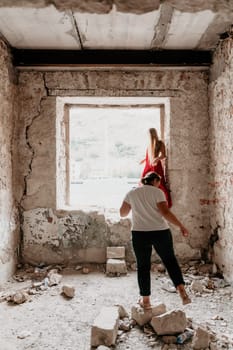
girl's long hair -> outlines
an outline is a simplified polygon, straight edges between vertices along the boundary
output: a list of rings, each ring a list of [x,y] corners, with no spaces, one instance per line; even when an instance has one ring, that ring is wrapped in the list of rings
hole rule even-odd
[[[151,164],[153,162],[154,158],[158,157],[159,155],[160,150],[161,146],[161,142],[158,137],[157,130],[154,128],[150,128],[149,131],[149,135],[150,139],[148,149],[148,156]]]

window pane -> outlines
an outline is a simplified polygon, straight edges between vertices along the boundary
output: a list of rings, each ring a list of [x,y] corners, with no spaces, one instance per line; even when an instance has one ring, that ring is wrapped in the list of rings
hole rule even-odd
[[[159,107],[141,108],[124,107],[84,108],[84,107],[70,109],[70,163],[71,167],[70,171],[71,177],[70,191],[71,205],[96,207],[101,206],[111,208],[118,208],[126,192],[138,184],[143,166],[138,163],[145,157],[145,152],[148,142],[148,129],[155,126],[160,136],[160,111]]]

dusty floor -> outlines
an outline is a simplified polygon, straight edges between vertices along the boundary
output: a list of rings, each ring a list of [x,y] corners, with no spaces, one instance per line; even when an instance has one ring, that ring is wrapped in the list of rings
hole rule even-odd
[[[90,336],[91,324],[103,306],[112,306],[120,303],[130,315],[131,306],[138,300],[138,291],[135,271],[130,271],[127,276],[115,277],[108,277],[101,271],[92,271],[88,274],[84,274],[80,271],[68,269],[64,269],[60,272],[63,276],[61,283],[38,293],[30,296],[31,300],[17,306],[2,299],[0,305],[0,350],[24,350],[28,349],[41,350],[47,349],[52,350],[90,350]],[[211,331],[216,332],[218,339],[222,339],[220,343],[215,343],[215,349],[233,349],[233,288],[221,282],[218,288],[197,294],[190,291],[193,303],[182,307],[178,294],[163,289],[169,279],[166,275],[152,272],[152,300],[165,303],[168,311],[177,308],[184,310],[187,317],[192,318],[193,323],[208,326]],[[191,349],[191,344],[166,346],[155,336],[151,338],[137,326],[117,338],[116,350],[177,349]],[[31,286],[31,278],[19,283],[13,280],[0,287],[0,298],[10,292]],[[76,290],[74,298],[67,299],[60,293],[63,284],[69,284],[74,286]],[[190,274],[185,274],[188,289],[193,278],[203,280],[204,276],[195,276]]]

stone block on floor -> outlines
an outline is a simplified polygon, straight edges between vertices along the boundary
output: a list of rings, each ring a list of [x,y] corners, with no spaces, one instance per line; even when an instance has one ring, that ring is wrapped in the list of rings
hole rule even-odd
[[[132,306],[131,311],[131,318],[136,321],[138,325],[142,326],[151,321],[154,316],[156,316],[166,313],[166,308],[165,304],[161,303],[156,303],[158,304],[153,304],[152,308],[148,310],[143,309],[142,307],[138,305]]]
[[[121,259],[108,259],[106,265],[106,274],[109,276],[118,276],[122,274],[127,274],[127,268],[125,260]]]
[[[94,321],[91,328],[91,346],[93,347],[97,347],[100,345],[111,346],[115,344],[116,339],[118,330],[119,322],[119,307],[115,306],[113,307],[103,307],[100,312],[99,314]]]
[[[151,324],[155,332],[159,335],[171,335],[176,334],[183,333],[187,326],[187,319],[185,313],[181,310],[173,310],[157,316],[152,317]]]
[[[125,259],[125,247],[123,246],[119,246],[115,247],[107,247],[107,259]]]

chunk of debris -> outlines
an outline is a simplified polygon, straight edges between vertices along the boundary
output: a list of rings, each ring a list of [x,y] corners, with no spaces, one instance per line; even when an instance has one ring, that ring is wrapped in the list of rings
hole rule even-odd
[[[38,288],[44,283],[41,281],[36,281],[32,282],[32,288]]]
[[[119,330],[121,330],[127,332],[132,328],[132,326],[129,320],[130,319],[125,319],[121,320],[120,318],[119,323]]]
[[[154,304],[151,309],[143,309],[140,305],[134,306],[132,306],[131,311],[131,318],[135,320],[136,321],[138,325],[142,326],[151,321],[154,316],[157,316],[166,313],[166,308],[165,304],[161,303],[156,303],[158,304]]]
[[[151,324],[153,328],[158,335],[172,335],[180,333],[183,333],[187,326],[187,321],[185,313],[181,310],[172,310],[157,316],[152,317]]]
[[[82,273],[85,274],[89,274],[90,271],[88,267],[83,267],[82,269]]]
[[[62,285],[62,292],[65,296],[69,298],[73,298],[75,294],[75,288],[72,286],[68,285],[64,285],[63,287]]]
[[[118,307],[114,306],[116,307],[103,307],[100,312],[100,313],[94,321],[93,324],[91,328],[91,346],[96,347],[100,345],[104,345],[109,346],[114,345],[116,340],[117,336],[119,321],[119,312]]]
[[[17,291],[17,292],[7,297],[7,301],[10,302],[12,302],[16,304],[21,304],[25,302],[30,298],[27,292],[25,291]]]
[[[174,335],[165,335],[167,336],[162,336],[162,341],[166,344],[175,344],[177,340],[177,337]]]
[[[62,275],[57,273],[57,271],[58,270],[54,269],[48,272],[47,276],[49,280],[48,284],[50,287],[54,285],[58,285],[61,281],[62,279]]]
[[[213,265],[211,264],[202,264],[198,267],[199,273],[200,273],[208,275],[208,274],[212,273],[213,269]]]
[[[122,305],[117,304],[113,306],[119,307],[118,308],[119,314],[119,316],[121,319],[128,317],[129,317],[128,313]]]
[[[193,282],[192,280],[191,287],[190,285],[192,291],[196,292],[201,293],[204,291],[204,287],[205,287],[201,281],[199,280],[194,280]]]
[[[208,348],[210,343],[210,334],[207,329],[201,328],[203,327],[198,327],[195,331],[195,333],[193,338],[192,345],[193,349],[198,350]]]

